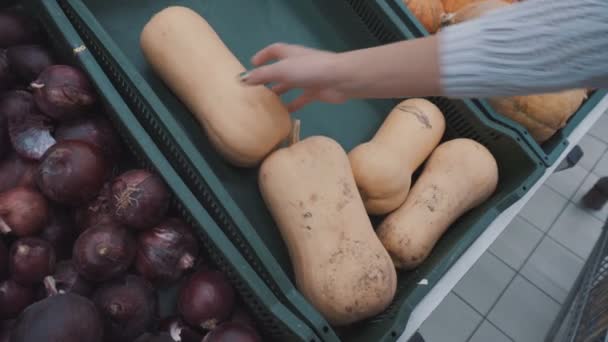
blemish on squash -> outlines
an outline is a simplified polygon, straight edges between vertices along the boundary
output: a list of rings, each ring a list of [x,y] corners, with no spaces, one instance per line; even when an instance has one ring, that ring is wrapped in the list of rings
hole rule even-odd
[[[305,228],[308,230],[312,230],[311,226],[307,225]]]
[[[312,217],[312,213],[311,212],[307,212],[303,214],[303,217],[306,218],[310,218]]]
[[[310,202],[313,203],[317,202],[318,198],[318,195],[316,193],[312,193],[314,194],[311,194],[310,198]]]
[[[298,206],[301,208],[305,207],[304,206],[304,202],[300,200],[298,202]]]
[[[427,115],[418,108],[408,105],[401,105],[397,107],[397,109],[403,112],[408,113],[416,117],[421,124],[427,129],[432,129],[432,126],[429,119]]]

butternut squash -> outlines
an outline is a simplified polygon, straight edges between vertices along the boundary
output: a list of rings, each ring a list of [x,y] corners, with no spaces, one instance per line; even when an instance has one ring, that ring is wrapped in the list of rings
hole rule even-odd
[[[404,202],[410,190],[412,174],[428,157],[441,140],[445,130],[445,120],[440,110],[432,103],[424,99],[408,99],[398,104],[389,114],[371,141],[359,145],[348,154],[356,183],[368,213],[375,215],[386,214],[395,210]]]
[[[446,142],[438,146],[429,158],[421,175],[413,187],[405,203],[382,222],[377,231],[379,238],[391,256],[397,268],[404,269],[413,269],[425,260],[439,239],[453,222],[463,214],[487,200],[495,191],[498,181],[498,166],[492,154],[482,145],[472,140],[460,138]]]
[[[291,126],[289,113],[277,95],[264,86],[249,87],[241,84],[237,76],[246,69],[227,47],[209,24],[197,13],[185,7],[174,6],[165,9],[153,16],[143,29],[140,39],[141,48],[145,57],[155,71],[188,108],[202,125],[211,142],[223,157],[236,166],[249,167],[257,165],[286,138],[290,131]]]
[[[314,136],[273,152],[261,165],[259,179],[261,193],[286,243],[294,269],[296,284],[305,297],[318,309],[331,324],[337,326],[346,325],[381,313],[392,302],[396,289],[396,272],[389,256],[376,235],[357,190],[346,153],[338,143],[328,137]]]

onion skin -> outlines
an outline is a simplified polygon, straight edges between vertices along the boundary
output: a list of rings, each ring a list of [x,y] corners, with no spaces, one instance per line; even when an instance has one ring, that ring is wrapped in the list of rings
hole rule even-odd
[[[14,85],[16,81],[16,77],[12,69],[11,69],[6,50],[4,49],[0,49],[0,91],[4,91],[10,89]]]
[[[65,65],[54,65],[45,69],[36,80],[29,85],[32,88],[36,103],[42,112],[53,119],[61,122],[75,119],[90,111],[91,107],[97,100],[95,92],[87,76],[81,70]]]
[[[55,137],[57,141],[70,140],[77,140],[85,142],[98,148],[102,151],[107,158],[117,159],[120,152],[120,146],[119,139],[112,126],[109,120],[101,116],[94,116],[90,117],[84,117],[64,123],[58,126],[55,132]]]
[[[107,225],[101,225],[87,229],[81,234],[74,245],[73,252],[73,258],[74,266],[82,277],[90,281],[97,282],[103,282],[123,275],[133,262],[136,251],[136,242],[133,236],[123,227],[116,225],[109,224]]]
[[[45,277],[44,282],[47,296],[69,293],[77,294],[88,298],[93,292],[93,285],[80,276],[70,260],[58,262],[53,275]]]
[[[139,233],[137,238],[138,244],[135,262],[135,267],[139,274],[155,284],[168,284],[177,281],[184,273],[195,265],[199,252],[199,244],[192,228],[180,220],[175,218],[169,218],[159,225],[151,229]]]
[[[238,342],[262,342],[261,338],[255,330],[249,326],[238,323],[232,322],[227,322],[221,324],[216,328],[206,335],[202,342],[221,342],[225,341]]]
[[[40,234],[40,238],[49,242],[53,248],[56,256],[58,260],[62,260],[71,258],[72,247],[79,233],[71,217],[66,210],[62,208],[54,207],[51,211],[49,223],[45,227]]]
[[[254,329],[256,328],[256,325],[254,321],[247,311],[239,307],[233,313],[230,319],[231,322],[233,322],[249,326]]]
[[[9,47],[7,50],[7,55],[9,63],[13,71],[20,79],[28,84],[35,80],[44,70],[54,64],[54,60],[49,50],[40,45],[34,44]]]
[[[35,235],[39,233],[48,222],[49,214],[48,204],[45,198],[37,191],[33,189],[25,187],[17,187],[0,194],[0,233],[6,234],[11,233],[20,237]]]
[[[0,280],[2,280],[6,277],[8,269],[9,261],[9,255],[8,250],[5,244],[1,239],[0,241]]]
[[[141,230],[150,228],[160,223],[165,216],[168,210],[170,202],[170,195],[167,187],[160,177],[145,170],[130,170],[115,178],[112,183],[112,202],[115,218],[118,222],[135,229]]]
[[[35,291],[31,288],[22,286],[10,279],[0,282],[0,320],[12,319],[16,317],[35,300]]]
[[[38,165],[37,162],[21,158],[16,153],[12,153],[2,161],[0,161],[0,193],[19,186],[28,187],[36,187],[35,177]]]
[[[81,232],[87,229],[87,228],[103,224],[119,224],[114,220],[111,199],[111,186],[110,182],[106,182],[103,186],[97,197],[87,205],[77,208],[74,213],[74,221],[78,228]]]
[[[234,307],[235,301],[235,296],[233,288],[224,274],[216,271],[199,271],[191,276],[185,283],[180,290],[178,300],[178,310],[187,323],[208,330],[212,330],[220,323],[228,319]]]
[[[14,320],[8,320],[6,321],[1,321],[0,324],[0,342],[10,342],[10,334],[13,328],[14,324]]]
[[[53,248],[47,241],[37,238],[30,237],[17,240],[12,245],[10,251],[10,271],[12,279],[23,286],[32,286],[42,281],[43,279],[54,271],[56,260]]]
[[[159,323],[159,327],[161,331],[168,333],[171,337],[172,341],[189,342],[201,342],[204,336],[202,333],[189,326],[178,316],[173,316],[164,319]]]
[[[11,337],[11,342],[102,342],[104,337],[103,324],[99,313],[93,303],[85,297],[73,294],[64,294],[46,298],[30,306],[20,315],[15,324]]]
[[[42,192],[50,199],[58,203],[69,205],[76,205],[88,202],[95,197],[103,185],[109,173],[110,167],[100,150],[95,147],[81,141],[67,140],[58,143],[48,150],[41,160],[37,175],[37,183]]]
[[[156,294],[152,285],[142,278],[132,275],[128,275],[122,278],[112,281],[104,285],[96,291],[93,297],[93,301],[104,319],[105,329],[108,339],[115,342],[130,342],[151,328],[157,316],[158,306],[158,301]]]
[[[0,11],[0,48],[6,48],[11,46],[35,43],[41,41],[42,35],[42,31],[39,26],[30,16],[26,15],[15,9],[5,9]]]
[[[145,333],[135,340],[135,342],[175,342],[175,341],[169,334],[165,333],[163,333],[155,335],[147,333]],[[201,342],[199,341],[201,340],[197,341],[195,342]]]

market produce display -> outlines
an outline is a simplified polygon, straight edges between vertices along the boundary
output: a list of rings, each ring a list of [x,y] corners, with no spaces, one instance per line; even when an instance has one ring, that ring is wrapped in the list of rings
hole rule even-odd
[[[368,213],[374,215],[389,214],[403,204],[409,192],[412,180],[412,174],[428,157],[441,140],[445,130],[445,120],[440,110],[430,101],[423,99],[408,99],[398,104],[390,113],[371,141],[359,145],[348,154],[356,183]]]
[[[391,256],[396,267],[402,269],[413,269],[422,263],[427,257],[436,243],[454,221],[468,211],[484,202],[495,192],[498,182],[498,166],[492,154],[482,145],[473,140],[461,138],[448,141],[438,146],[430,157],[404,204],[397,210],[389,215],[379,226],[377,232],[380,239]]]
[[[325,317],[333,326],[345,325],[371,317],[383,311],[392,301],[396,288],[396,272],[388,254],[376,236],[358,191],[346,152],[331,138],[315,135],[273,153],[261,165],[259,173],[259,184],[262,195],[277,224],[289,250],[298,288],[304,295]]]
[[[208,138],[215,147],[228,161],[237,166],[250,167],[258,164],[289,135],[291,125],[290,118],[286,108],[276,94],[264,86],[242,87],[237,76],[246,70],[218,36],[211,26],[197,13],[187,8],[175,6],[164,9],[158,13],[146,24],[141,35],[141,45],[143,53],[152,67],[195,116],[204,128]]]
[[[0,9],[0,341],[21,342],[81,342],[183,341],[188,342],[225,341],[224,336],[237,336],[234,341],[262,341],[256,325],[243,308],[231,284],[223,274],[206,265],[195,229],[179,218],[171,204],[171,193],[161,178],[148,170],[130,168],[134,164],[105,113],[101,102],[86,74],[58,59],[47,43],[47,37],[36,21],[19,8]],[[180,313],[171,329],[160,324],[159,301],[165,288],[178,287],[180,302],[174,311]],[[192,312],[205,320],[190,320]]]

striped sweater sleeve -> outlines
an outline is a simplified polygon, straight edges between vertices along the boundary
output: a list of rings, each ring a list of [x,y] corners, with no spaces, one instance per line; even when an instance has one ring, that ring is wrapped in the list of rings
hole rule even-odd
[[[521,95],[548,92],[574,88],[608,88],[608,0],[527,0],[487,14],[479,19],[448,27],[440,33],[440,62],[442,87],[445,95],[451,97],[482,97]]]

